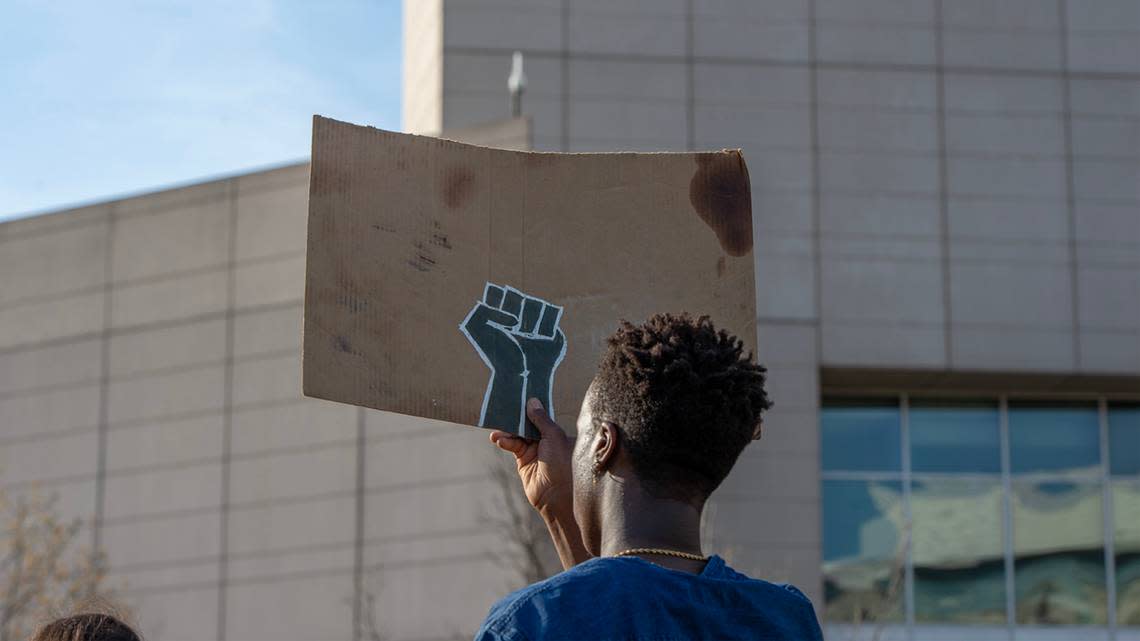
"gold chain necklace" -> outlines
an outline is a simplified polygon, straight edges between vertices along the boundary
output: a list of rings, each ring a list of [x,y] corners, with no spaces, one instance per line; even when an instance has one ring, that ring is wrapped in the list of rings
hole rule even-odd
[[[659,555],[697,561],[707,561],[708,557],[701,555],[668,549],[652,548],[635,548],[622,551],[613,555],[615,557],[621,557],[637,555]]]

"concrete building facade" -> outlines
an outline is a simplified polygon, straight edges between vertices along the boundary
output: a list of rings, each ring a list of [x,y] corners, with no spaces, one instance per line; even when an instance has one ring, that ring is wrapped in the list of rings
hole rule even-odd
[[[492,555],[485,516],[495,495],[486,473],[495,458],[481,433],[399,418],[301,397],[299,376],[308,165],[297,165],[3,224],[0,250],[4,283],[0,314],[0,471],[7,492],[37,491],[58,496],[61,514],[90,522],[83,535],[107,551],[111,586],[135,612],[149,639],[351,639],[369,614],[360,595],[375,595],[377,628],[388,638],[430,639],[469,635],[495,597],[517,583]]]
[[[813,598],[832,639],[878,634],[907,639],[1140,639],[1130,600],[1140,585],[1131,573],[1140,544],[1132,511],[1140,475],[1131,465],[1133,407],[1140,394],[1140,5],[1130,0],[866,0],[413,0],[405,3],[405,128],[422,134],[466,128],[509,116],[505,83],[513,51],[524,52],[529,83],[523,102],[535,149],[573,151],[743,148],[753,180],[759,346],[775,402],[762,441],[750,446],[707,510],[707,547],[747,573],[797,584]],[[0,224],[0,483],[11,492],[39,488],[59,495],[61,512],[93,520],[85,534],[107,551],[115,583],[153,639],[357,639],[373,620],[385,638],[425,640],[470,636],[492,602],[519,582],[497,545],[492,453],[483,434],[300,397],[299,343],[308,167],[296,165]],[[1035,562],[1059,558],[1080,573],[1099,572],[1071,612],[1035,592]],[[985,552],[972,560],[931,552],[931,534],[949,528]],[[1025,453],[1039,438],[1088,456],[1070,464]],[[1054,542],[1025,538],[1073,522],[1094,524]],[[928,460],[924,442],[938,452],[968,451],[970,461]],[[940,480],[974,485],[925,499]],[[861,501],[866,515],[844,512]]]

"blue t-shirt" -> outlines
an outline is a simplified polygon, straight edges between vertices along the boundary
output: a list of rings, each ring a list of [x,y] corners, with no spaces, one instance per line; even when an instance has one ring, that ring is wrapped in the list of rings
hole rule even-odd
[[[713,555],[699,575],[665,568],[636,557],[594,558],[562,573],[511,594],[493,606],[475,641],[545,641],[549,640],[650,641],[746,639],[760,641],[822,641],[822,634],[810,600],[794,587],[749,578],[729,568],[721,558]]]

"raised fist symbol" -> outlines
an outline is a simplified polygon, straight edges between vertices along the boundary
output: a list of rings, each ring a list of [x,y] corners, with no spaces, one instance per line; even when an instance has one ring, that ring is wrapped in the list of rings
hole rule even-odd
[[[459,327],[491,371],[478,425],[500,429],[529,438],[539,438],[538,430],[525,419],[525,404],[528,398],[538,398],[553,418],[552,389],[554,373],[566,351],[565,337],[559,326],[562,308],[509,287],[487,283],[482,300],[476,304]]]

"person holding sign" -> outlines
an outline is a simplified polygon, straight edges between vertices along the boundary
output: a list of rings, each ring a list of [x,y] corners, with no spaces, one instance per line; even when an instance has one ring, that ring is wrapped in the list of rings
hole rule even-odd
[[[706,500],[728,474],[744,447],[760,435],[761,413],[771,406],[764,387],[766,370],[743,351],[743,343],[703,318],[667,314],[654,316],[641,326],[624,322],[610,338],[579,414],[576,439],[572,439],[548,416],[538,399],[527,401],[527,416],[542,436],[536,441],[498,431],[491,433],[491,442],[514,455],[526,498],[545,520],[566,571],[512,594],[495,605],[475,638],[479,641],[537,641],[551,639],[752,639],[802,641],[823,639],[811,602],[795,587],[753,579],[730,569],[720,557],[702,554],[699,520]]]

